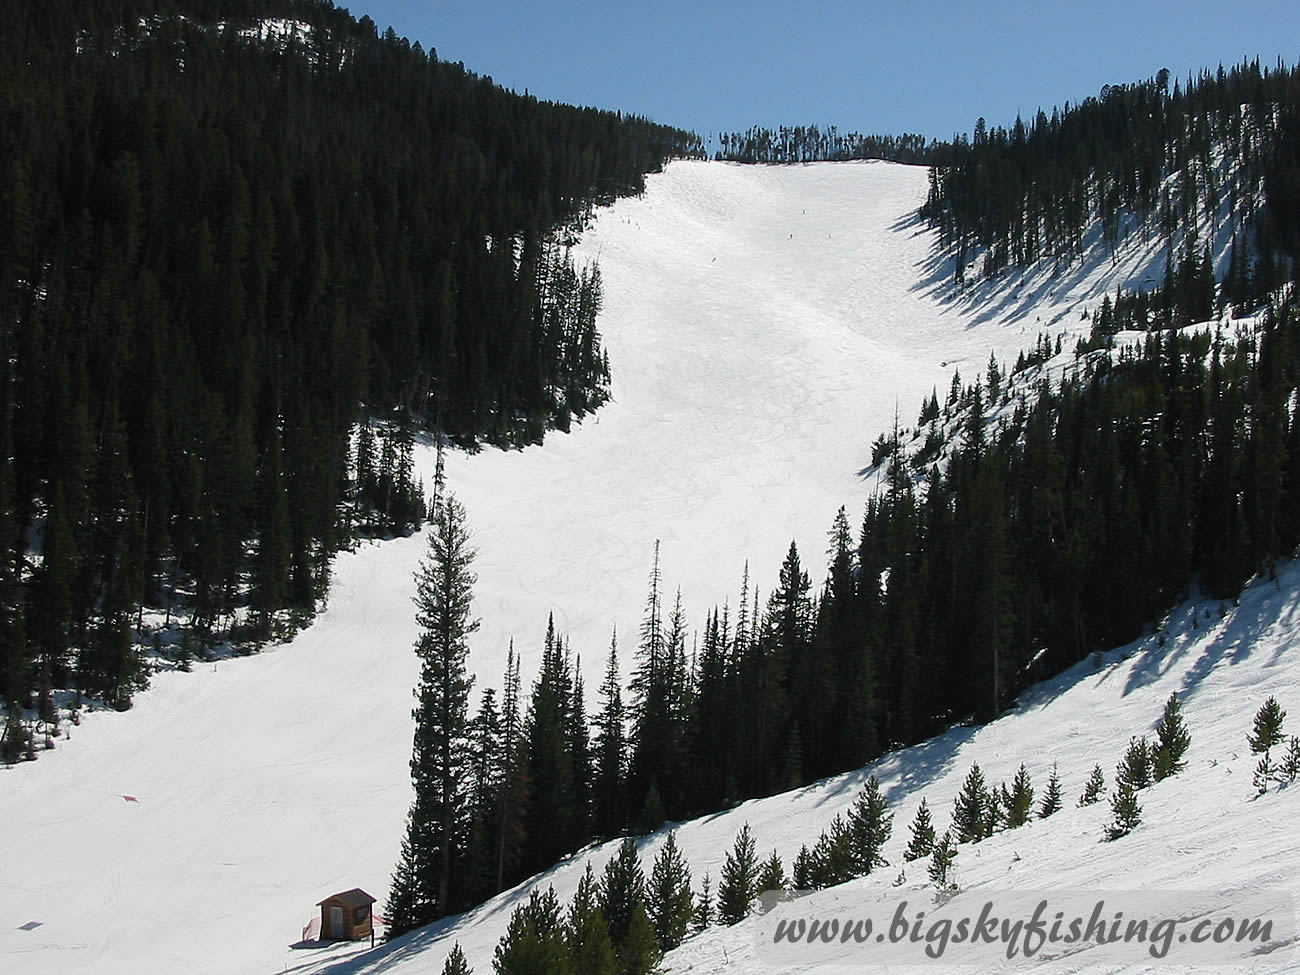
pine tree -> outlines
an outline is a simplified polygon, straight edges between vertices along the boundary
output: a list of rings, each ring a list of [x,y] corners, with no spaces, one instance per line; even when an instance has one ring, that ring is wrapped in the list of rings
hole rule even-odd
[[[1116,779],[1118,783],[1126,785],[1136,792],[1149,787],[1154,782],[1154,771],[1151,746],[1145,736],[1135,737],[1131,738],[1124,756],[1116,770]]]
[[[908,862],[928,857],[934,848],[935,842],[935,832],[927,802],[923,797],[910,828],[911,836],[908,846],[904,854],[904,860]]]
[[[1277,772],[1277,766],[1273,763],[1270,752],[1265,751],[1255,769],[1252,782],[1258,791],[1258,796],[1266,793],[1269,785]]]
[[[757,884],[757,890],[760,895],[769,891],[782,892],[788,886],[783,864],[777,850],[773,850],[769,858],[763,861],[759,869]]]
[[[732,850],[726,854],[719,884],[717,908],[719,921],[728,926],[734,925],[749,915],[752,902],[757,895],[758,866],[755,853],[755,842],[748,823],[744,823],[735,840]]]
[[[456,942],[449,953],[442,970],[442,975],[472,975],[472,971],[469,966],[459,942]]]
[[[390,936],[397,936],[415,926],[426,924],[448,912],[452,899],[452,879],[459,866],[468,828],[467,777],[473,755],[468,726],[468,697],[474,679],[467,674],[468,637],[480,625],[470,612],[475,576],[470,567],[475,554],[469,543],[469,529],[463,506],[449,493],[429,534],[428,550],[416,573],[416,620],[422,631],[415,648],[422,664],[414,717],[416,726],[411,768],[414,793],[400,862],[390,899]]]
[[[928,873],[931,881],[939,889],[949,889],[954,886],[952,879],[952,872],[954,863],[959,851],[948,830],[943,835],[933,849]]]
[[[626,825],[626,778],[627,766],[625,716],[622,702],[617,653],[617,634],[611,636],[611,641],[605,676],[600,688],[601,708],[596,718],[594,803],[594,828],[597,836],[612,836]]]
[[[993,798],[986,786],[984,778],[978,764],[973,764],[955,803],[952,829],[956,843],[978,842],[992,835],[992,830],[996,817],[996,809]]]
[[[837,814],[819,838],[812,851],[810,879],[812,888],[820,889],[844,883],[856,876],[854,868],[853,836],[843,817]]]
[[[1010,791],[1005,798],[1005,824],[1008,829],[1017,828],[1028,822],[1031,816],[1033,807],[1034,791],[1025,765],[1021,764],[1015,777]]]
[[[633,909],[626,937],[617,949],[620,975],[649,975],[656,971],[661,955],[656,942],[655,933],[644,902],[638,902]]]
[[[560,907],[553,888],[548,888],[545,893],[536,888],[531,892],[528,902],[517,907],[512,914],[505,934],[495,949],[493,967],[495,975],[577,975],[572,964]]]
[[[1157,741],[1153,758],[1153,768],[1154,780],[1158,782],[1185,769],[1186,765],[1184,757],[1190,745],[1190,735],[1182,719],[1181,705],[1176,693],[1171,693],[1156,729]]]
[[[805,843],[796,856],[792,866],[794,889],[802,891],[813,889],[817,886],[815,880],[816,867],[813,854]]]
[[[1063,804],[1061,784],[1056,763],[1054,762],[1049,781],[1038,811],[1039,819],[1046,819],[1061,809]]]
[[[1111,797],[1111,809],[1112,821],[1106,828],[1106,838],[1111,841],[1129,834],[1141,821],[1141,807],[1138,803],[1135,786],[1117,771],[1117,786]]]
[[[1105,780],[1100,764],[1095,764],[1077,804],[1081,807],[1099,802],[1105,791]]]
[[[1253,731],[1247,740],[1253,754],[1259,754],[1279,745],[1285,740],[1283,732],[1283,723],[1287,713],[1278,703],[1275,697],[1270,696],[1255,714]]]
[[[629,837],[624,839],[617,853],[606,864],[601,879],[598,901],[608,924],[611,938],[616,948],[620,948],[627,938],[635,908],[645,903],[645,877],[634,840]]]
[[[599,904],[599,890],[589,861],[569,907],[567,930],[570,953],[575,973],[582,975],[616,975],[618,968],[617,956],[604,914]]]
[[[880,850],[891,836],[893,816],[881,791],[878,780],[873,775],[849,811],[848,826],[851,834],[852,866],[853,873],[858,876],[870,874],[876,867],[888,865]]]
[[[713,922],[713,900],[710,875],[706,873],[703,878],[700,892],[697,896],[692,918],[693,931],[698,933],[708,928]]]
[[[1288,749],[1278,769],[1279,782],[1293,783],[1300,774],[1300,737],[1292,736],[1289,741]]]
[[[670,830],[653,864],[646,898],[648,911],[660,951],[668,952],[680,945],[689,928],[692,915],[692,899],[690,870],[677,845],[676,830]]]

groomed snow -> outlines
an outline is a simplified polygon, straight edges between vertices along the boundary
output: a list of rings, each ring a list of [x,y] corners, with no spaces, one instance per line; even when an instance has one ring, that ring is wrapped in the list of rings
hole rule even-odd
[[[955,364],[970,381],[994,352],[1008,363],[1042,331],[1087,331],[1080,313],[1117,284],[1142,278],[1161,260],[1158,249],[1134,241],[1113,267],[1107,255],[1054,276],[1047,264],[1025,279],[951,292],[952,267],[933,255],[933,237],[913,217],[926,189],[926,170],[883,163],[753,167],[678,162],[649,180],[646,194],[601,212],[578,250],[600,262],[607,293],[601,323],[612,362],[614,402],[571,432],[530,450],[449,456],[448,482],[467,506],[479,552],[475,610],[483,621],[470,661],[482,686],[498,686],[510,638],[522,653],[525,683],[533,673],[549,611],[581,657],[591,704],[613,626],[618,626],[626,674],[656,537],[669,594],[679,585],[694,626],[713,604],[735,599],[745,559],[765,593],[792,537],[819,578],[826,530],[841,503],[855,522],[873,485],[857,475],[870,461],[869,444],[895,417],[908,427],[932,386],[946,391]],[[288,951],[323,896],[358,885],[384,900],[408,802],[411,690],[416,676],[410,578],[425,545],[418,537],[366,545],[337,559],[328,610],[293,642],[254,657],[159,677],[129,713],[91,716],[57,750],[0,775],[0,969],[28,973],[267,972],[315,967],[339,954]],[[850,793],[842,782],[743,808],[684,840],[700,871],[713,869],[742,818],[753,820],[761,848],[812,838]],[[457,932],[481,973],[509,911],[502,900]],[[1071,720],[1088,735],[1122,732],[1079,712]],[[412,963],[419,971],[441,965],[441,954]],[[564,895],[573,877],[562,871],[555,881]],[[1015,771],[990,758],[993,776]],[[1023,744],[1005,758],[1034,757]],[[1124,712],[1123,741],[1137,713]]]

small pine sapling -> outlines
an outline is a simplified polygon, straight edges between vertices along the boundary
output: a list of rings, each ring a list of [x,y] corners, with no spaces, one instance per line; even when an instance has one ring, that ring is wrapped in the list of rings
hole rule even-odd
[[[1253,785],[1258,789],[1257,794],[1262,795],[1266,793],[1270,782],[1274,777],[1277,771],[1277,766],[1272,762],[1270,753],[1266,750],[1256,767],[1253,778]]]
[[[932,851],[929,869],[929,878],[939,890],[953,889],[956,885],[952,875],[955,860],[959,852],[957,846],[953,842],[949,830],[945,832]]]
[[[777,851],[773,850],[770,857],[762,863],[759,872],[757,890],[760,895],[769,891],[784,892],[787,888],[787,880],[782,862]]]
[[[1106,784],[1100,764],[1095,764],[1093,769],[1086,783],[1078,804],[1081,807],[1090,805],[1100,801],[1105,792]]]
[[[909,862],[929,856],[934,849],[935,841],[935,832],[926,800],[922,799],[910,828],[912,833],[909,844],[904,854],[904,860]]]
[[[1112,822],[1106,827],[1106,838],[1112,841],[1129,834],[1141,821],[1141,807],[1138,802],[1135,788],[1125,779],[1117,773],[1117,787],[1112,794],[1111,803]]]
[[[1155,781],[1159,782],[1168,777],[1179,773],[1187,767],[1184,757],[1190,745],[1190,735],[1183,721],[1181,704],[1176,693],[1171,693],[1156,729],[1157,743],[1154,750],[1153,761],[1153,772]]]
[[[1278,782],[1285,784],[1293,783],[1300,774],[1300,737],[1292,736],[1289,741],[1288,749],[1278,769]]]
[[[1248,737],[1248,744],[1253,754],[1264,753],[1284,742],[1283,727],[1286,711],[1280,707],[1275,697],[1270,696],[1259,709],[1254,718],[1253,732]]]
[[[694,931],[698,933],[708,928],[713,923],[713,903],[710,874],[706,873],[703,878],[700,892],[696,900],[692,921]]]
[[[1046,819],[1061,809],[1063,804],[1061,784],[1056,763],[1054,763],[1038,812],[1039,819]]]

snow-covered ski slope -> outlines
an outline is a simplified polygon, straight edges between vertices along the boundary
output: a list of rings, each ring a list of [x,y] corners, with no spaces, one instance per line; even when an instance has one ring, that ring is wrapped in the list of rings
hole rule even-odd
[[[482,686],[498,686],[510,638],[522,653],[525,682],[533,674],[548,612],[582,658],[591,703],[613,627],[629,638],[639,623],[654,540],[659,538],[668,593],[680,584],[691,621],[737,593],[745,559],[765,592],[792,537],[816,572],[834,511],[844,503],[855,521],[873,485],[857,475],[870,462],[869,442],[898,416],[908,426],[930,388],[946,389],[955,365],[969,381],[994,351],[1008,362],[1042,330],[1087,330],[1079,315],[1106,291],[1163,270],[1161,251],[1134,239],[1114,265],[1104,253],[1084,264],[953,293],[952,270],[914,215],[927,189],[925,170],[882,163],[770,167],[678,162],[649,180],[646,194],[601,212],[579,247],[582,257],[599,259],[605,283],[604,332],[614,372],[614,401],[571,433],[526,450],[449,456],[448,482],[466,504],[479,548],[476,612],[483,620],[470,660]],[[298,969],[337,954],[287,950],[324,896],[357,885],[384,899],[408,803],[411,689],[416,677],[410,579],[425,545],[418,537],[366,545],[337,559],[328,609],[295,641],[256,656],[158,677],[129,713],[91,715],[57,750],[0,776],[0,970],[25,973],[264,972]],[[811,791],[764,806],[801,837],[820,828],[841,801]],[[505,900],[477,915],[474,962],[481,972],[510,906]],[[688,845],[703,866],[716,861],[739,821],[728,815]],[[770,847],[781,838],[755,817],[760,843]],[[632,639],[621,639],[626,674]]]

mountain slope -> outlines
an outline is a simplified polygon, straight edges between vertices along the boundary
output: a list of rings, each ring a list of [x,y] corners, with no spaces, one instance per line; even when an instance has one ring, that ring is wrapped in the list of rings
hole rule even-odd
[[[793,536],[804,551],[817,551],[838,505],[857,511],[874,485],[859,478],[873,438],[959,368],[973,375],[993,352],[1008,362],[1041,330],[1087,332],[1080,313],[1118,283],[1137,284],[1161,260],[1158,245],[1128,244],[1116,266],[1100,257],[1053,278],[1049,266],[1018,281],[952,293],[951,271],[914,215],[927,189],[925,170],[881,163],[764,168],[679,162],[648,181],[646,193],[602,211],[578,248],[580,257],[600,257],[607,295],[601,324],[613,371],[613,403],[568,434],[520,451],[449,455],[448,482],[466,504],[479,551],[475,611],[483,620],[470,661],[482,687],[498,684],[510,638],[522,653],[525,682],[533,675],[548,611],[582,657],[587,687],[596,687],[611,628],[630,635],[639,623],[654,538],[662,539],[665,583],[680,586],[692,620],[736,590],[745,558],[759,571],[773,571]],[[409,798],[410,694],[416,676],[410,578],[424,547],[420,536],[361,548],[336,560],[328,610],[293,642],[254,659],[226,661],[192,675],[163,675],[129,714],[90,717],[69,742],[31,766],[1,772],[0,958],[17,960],[24,972],[262,971],[303,964],[303,956],[286,951],[322,896],[356,885],[384,898]],[[718,832],[690,841],[692,858],[708,849],[715,861],[735,830],[730,819],[719,819]],[[476,938],[478,970],[507,917],[500,900]],[[754,821],[761,845],[777,842]],[[433,453],[420,456],[427,479]]]

